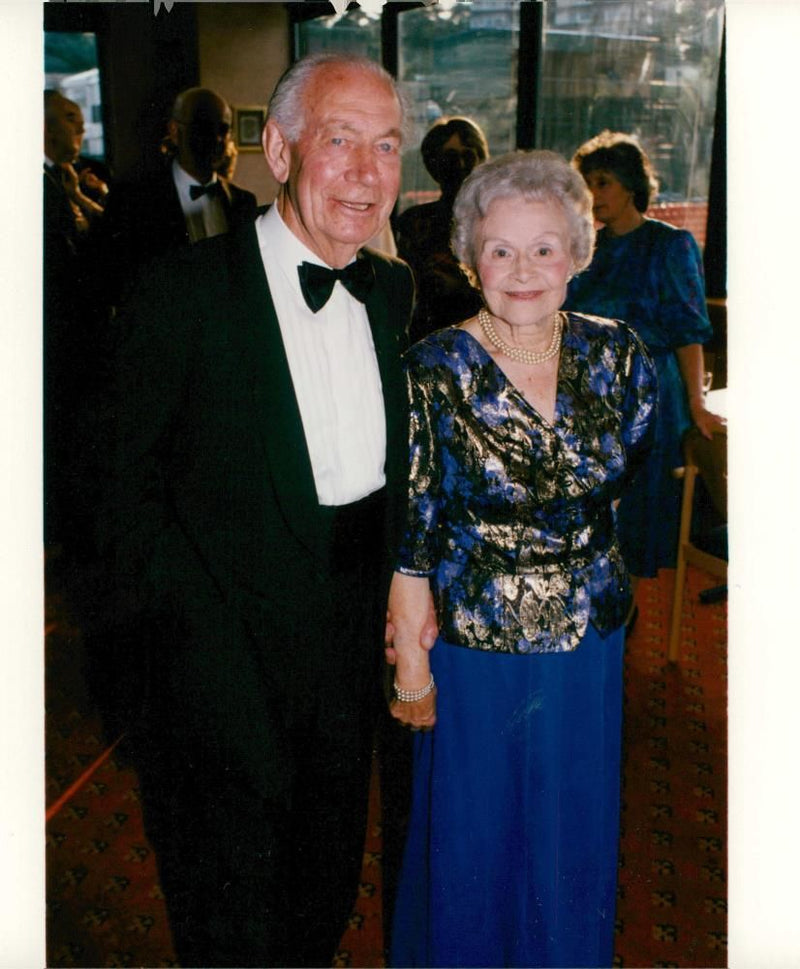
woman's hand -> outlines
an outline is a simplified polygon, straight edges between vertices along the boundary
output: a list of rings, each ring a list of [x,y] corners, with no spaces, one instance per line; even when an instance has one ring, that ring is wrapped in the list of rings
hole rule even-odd
[[[433,691],[421,701],[403,702],[395,698],[390,704],[390,715],[404,725],[410,727],[412,731],[426,731],[432,729],[436,721],[436,689],[434,685]]]
[[[705,397],[692,397],[689,403],[690,414],[693,422],[705,438],[711,439],[713,432],[725,426],[727,422],[724,418],[706,409],[705,404]]]
[[[389,599],[389,612],[393,629],[393,647],[395,658],[395,685],[402,692],[414,693],[426,690],[431,683],[429,651],[431,594],[427,578],[407,575],[396,572],[393,577]],[[390,704],[390,714],[400,722],[414,729],[426,730],[432,728],[435,722],[436,687],[418,699],[402,700],[396,695]]]
[[[701,344],[690,344],[677,348],[675,352],[681,374],[685,384],[691,418],[704,437],[710,439],[714,431],[725,425],[725,419],[707,410],[705,406],[705,396],[703,387],[704,369],[703,350]]]

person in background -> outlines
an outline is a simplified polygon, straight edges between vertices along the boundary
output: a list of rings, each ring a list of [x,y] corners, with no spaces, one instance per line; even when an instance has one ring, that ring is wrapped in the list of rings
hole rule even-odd
[[[171,250],[222,234],[237,226],[254,220],[256,213],[256,196],[218,175],[218,169],[225,164],[230,141],[231,111],[224,99],[212,90],[194,87],[181,92],[175,99],[162,148],[164,163],[156,172],[116,184],[106,205],[103,236],[103,247],[109,281],[109,302],[118,306],[133,286],[142,268]]]
[[[644,215],[659,188],[648,156],[634,137],[606,130],[584,144],[573,154],[572,165],[581,173],[592,193],[594,218],[602,224],[590,266],[571,280],[565,307],[625,321],[637,332],[657,365],[659,388],[659,405],[654,441],[645,465],[622,496],[618,511],[619,542],[634,582],[643,577],[655,577],[659,569],[675,567],[680,515],[680,485],[671,472],[683,463],[681,444],[683,433],[693,423],[707,438],[723,420],[707,410],[703,384],[704,366],[702,345],[713,335],[706,308],[702,256],[691,233]],[[632,631],[638,612],[634,598],[628,620],[628,632]]]
[[[65,578],[73,574],[75,565],[89,554],[85,516],[92,503],[86,429],[92,418],[84,405],[97,377],[96,350],[104,319],[98,297],[98,275],[93,245],[104,211],[83,190],[76,167],[84,137],[84,118],[79,106],[54,89],[44,91],[43,249],[44,535],[49,554]]]
[[[300,60],[284,75],[272,96],[263,135],[265,159],[280,187],[275,203],[254,221],[194,245],[182,246],[152,265],[114,323],[119,332],[115,391],[103,407],[115,449],[97,525],[108,567],[110,638],[128,644],[119,676],[146,670],[142,712],[125,743],[139,777],[146,830],[155,853],[178,958],[182,966],[330,966],[354,905],[362,862],[375,728],[383,703],[381,656],[387,599],[405,493],[407,413],[400,359],[413,300],[413,280],[406,264],[361,247],[386,223],[398,191],[406,106],[393,79],[376,63],[349,55],[321,54]]]
[[[656,372],[637,334],[624,323],[561,310],[569,278],[589,264],[594,238],[590,194],[578,173],[554,152],[515,152],[483,163],[465,180],[454,204],[453,251],[475,280],[484,304],[475,316],[423,338],[405,354],[410,413],[410,476],[406,529],[390,594],[395,675],[392,715],[415,731],[413,804],[394,920],[391,964],[400,967],[440,966],[593,967],[612,964],[619,820],[624,624],[630,592],[614,528],[613,504],[647,445],[656,409]],[[422,637],[431,586],[437,606],[440,634],[431,652]]]
[[[218,177],[232,183],[238,159],[238,149],[233,139],[229,137],[226,142],[223,153],[218,162],[215,163],[214,169]],[[172,144],[168,140],[165,146],[166,152],[171,154],[171,149],[167,146]]]
[[[465,117],[445,117],[439,119],[426,134],[421,144],[422,159],[428,172],[441,188],[440,199],[409,208],[396,219],[394,229],[398,255],[411,265],[417,287],[416,302],[410,333],[412,342],[439,328],[463,320],[477,311],[479,304],[477,295],[452,253],[450,246],[450,235],[453,203],[459,187],[474,168],[489,156],[489,148],[484,134],[476,123]]]
[[[83,116],[80,106],[52,88],[44,91],[44,136],[45,210],[46,228],[50,207],[55,196],[62,196],[70,213],[72,231],[80,235],[86,234],[95,221],[103,214],[103,209],[93,196],[95,189],[103,193],[103,186],[96,177],[89,186],[77,169],[85,129]],[[84,187],[90,187],[91,191],[85,192]]]

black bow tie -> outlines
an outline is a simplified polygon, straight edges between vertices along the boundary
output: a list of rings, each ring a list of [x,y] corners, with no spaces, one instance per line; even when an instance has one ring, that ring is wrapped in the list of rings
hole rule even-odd
[[[331,269],[321,265],[304,262],[298,267],[301,290],[308,306],[315,314],[327,303],[337,278],[342,284],[357,300],[364,303],[374,281],[374,272],[371,262],[360,254],[357,259],[342,269]]]
[[[205,185],[193,184],[189,186],[189,192],[192,200],[196,200],[206,194],[210,197],[221,196],[223,193],[221,184],[217,179]]]

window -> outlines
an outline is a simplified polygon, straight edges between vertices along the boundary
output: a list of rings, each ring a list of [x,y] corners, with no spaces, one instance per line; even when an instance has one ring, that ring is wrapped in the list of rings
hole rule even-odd
[[[416,136],[413,144],[407,146],[403,156],[403,177],[399,203],[399,210],[438,197],[438,187],[426,171],[420,157],[419,145],[430,125],[442,115],[465,115],[477,123],[485,133],[493,155],[514,149],[516,140],[517,86],[516,60],[519,35],[519,4],[510,0],[468,3],[442,0],[436,5],[407,11],[399,17],[399,79],[410,96],[414,107]]]
[[[368,57],[379,62],[381,61],[381,19],[380,10],[354,8],[343,13],[314,19],[298,25],[296,40],[298,56],[330,50],[347,52]]]
[[[397,76],[411,97],[416,125],[415,141],[405,149],[399,209],[436,197],[437,187],[422,166],[418,145],[431,123],[444,114],[467,114],[484,129],[493,155],[517,148],[518,116],[536,94],[535,116],[527,143],[555,150],[569,158],[581,143],[606,128],[638,135],[660,179],[660,194],[650,214],[690,229],[702,247],[705,241],[714,117],[723,28],[724,0],[571,0],[524,5],[544,12],[540,17],[520,17],[520,0],[441,0],[430,6],[387,3],[380,18],[378,2],[364,0],[364,9],[352,8],[346,14],[319,18],[298,25],[298,53],[329,48],[357,52],[379,59],[387,23],[397,24]],[[518,78],[519,62],[536,66]],[[527,53],[541,49],[541,55],[531,60]]]
[[[46,31],[44,60],[45,78],[45,87],[58,90],[67,98],[81,106],[86,127],[81,155],[104,161],[105,151],[102,118],[102,107],[96,41],[95,35],[90,33]]]
[[[636,135],[647,152],[659,177],[660,193],[650,214],[691,230],[700,245],[704,245],[715,106],[723,24],[723,0],[621,0],[588,3],[584,0],[560,0],[546,5],[541,72],[537,143],[569,157],[582,142],[607,128]]]

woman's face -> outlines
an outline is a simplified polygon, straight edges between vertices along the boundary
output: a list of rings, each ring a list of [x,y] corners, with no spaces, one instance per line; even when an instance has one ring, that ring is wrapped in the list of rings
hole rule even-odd
[[[523,326],[550,321],[565,299],[567,281],[571,270],[570,231],[568,216],[561,204],[554,200],[535,201],[511,197],[493,201],[478,230],[477,263],[476,269],[485,301],[491,313],[511,326]]]
[[[439,182],[443,190],[451,189],[453,194],[480,161],[484,160],[481,153],[473,145],[464,141],[459,133],[453,133],[442,147],[438,164]]]
[[[595,219],[605,225],[613,227],[616,223],[626,223],[637,210],[633,202],[634,193],[625,188],[619,180],[612,172],[598,169],[587,173],[584,178],[593,196],[593,212]]]

